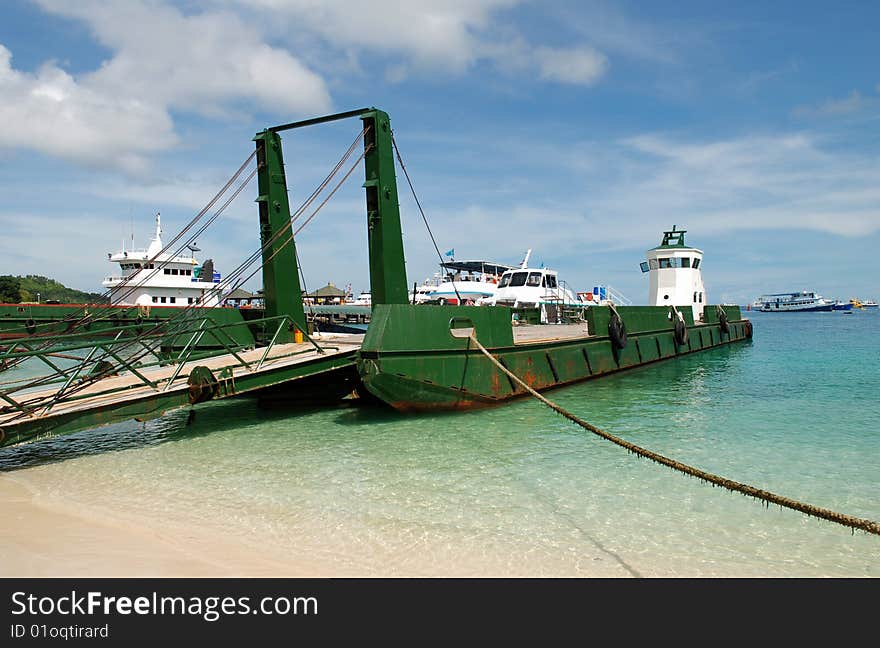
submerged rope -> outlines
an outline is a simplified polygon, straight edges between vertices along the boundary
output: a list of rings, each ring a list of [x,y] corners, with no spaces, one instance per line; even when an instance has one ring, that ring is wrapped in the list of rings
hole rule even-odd
[[[880,536],[880,523],[870,520],[852,516],[808,504],[745,484],[721,477],[666,457],[636,445],[602,430],[562,408],[542,395],[509,370],[478,341],[474,330],[469,338],[486,357],[512,380],[524,388],[533,396],[565,418],[603,438],[629,450],[633,453],[697,478],[769,503],[774,503],[784,507],[799,511],[811,516],[831,521],[854,529],[858,529]]]

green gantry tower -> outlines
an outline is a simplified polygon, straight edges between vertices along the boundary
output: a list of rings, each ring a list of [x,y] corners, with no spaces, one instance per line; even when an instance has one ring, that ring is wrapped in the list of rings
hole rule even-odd
[[[272,127],[255,135],[258,177],[260,233],[262,248],[265,317],[289,315],[299,327],[305,326],[305,318],[284,166],[279,132],[351,117],[360,117],[364,125],[364,156],[370,276],[372,304],[405,304],[409,302],[396,180],[391,126],[388,114],[372,107]],[[291,339],[292,333],[288,332],[284,341]]]

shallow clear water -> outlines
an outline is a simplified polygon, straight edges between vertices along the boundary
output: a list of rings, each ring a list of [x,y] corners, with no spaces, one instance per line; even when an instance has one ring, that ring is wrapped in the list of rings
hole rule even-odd
[[[351,406],[303,412],[259,409],[250,399],[200,405],[191,424],[185,409],[148,423],[118,424],[0,451],[0,469],[33,478],[47,494],[100,508],[204,526],[280,555],[295,552],[327,565],[333,574],[707,577],[711,576],[880,577],[880,538],[715,487],[639,457],[563,419],[532,398],[488,410],[464,413],[404,415],[382,409]],[[754,341],[693,355],[546,393],[550,399],[602,429],[655,452],[715,474],[823,508],[880,521],[880,372],[880,313],[761,314],[752,312]]]

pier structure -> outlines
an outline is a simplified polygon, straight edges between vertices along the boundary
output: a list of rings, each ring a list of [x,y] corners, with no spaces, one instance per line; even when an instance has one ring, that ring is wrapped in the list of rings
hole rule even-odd
[[[93,313],[67,319],[63,330],[38,335],[35,321],[27,336],[0,348],[0,370],[7,370],[29,360],[46,364],[53,372],[45,376],[12,378],[0,384],[0,447],[128,419],[147,420],[175,408],[213,400],[249,394],[268,401],[321,404],[356,395],[359,382],[356,359],[364,334],[321,331],[321,327],[348,330],[343,324],[368,324],[371,307],[345,305],[313,307],[307,317],[300,280],[293,222],[288,195],[280,132],[347,118],[361,118],[363,151],[359,159],[364,164],[370,265],[370,285],[374,304],[408,302],[389,115],[372,107],[268,128],[254,136],[257,180],[260,249],[253,258],[260,258],[264,291],[262,312],[222,322],[213,314],[236,309],[179,309],[187,315],[151,322],[139,312],[131,327],[123,318],[101,327],[104,337],[96,340],[97,325]],[[245,162],[218,197],[228,188],[249,161]],[[78,329],[80,321],[87,321],[91,332]]]

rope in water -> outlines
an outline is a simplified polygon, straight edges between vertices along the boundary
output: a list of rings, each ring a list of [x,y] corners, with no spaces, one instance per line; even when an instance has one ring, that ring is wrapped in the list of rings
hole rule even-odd
[[[602,430],[562,408],[542,395],[509,370],[480,343],[473,332],[469,338],[488,359],[503,372],[537,399],[570,421],[638,455],[697,478],[764,501],[802,512],[808,515],[827,520],[855,529],[859,529],[880,536],[880,523],[870,520],[848,515],[808,504],[745,484],[721,477],[666,457],[636,445]]]

